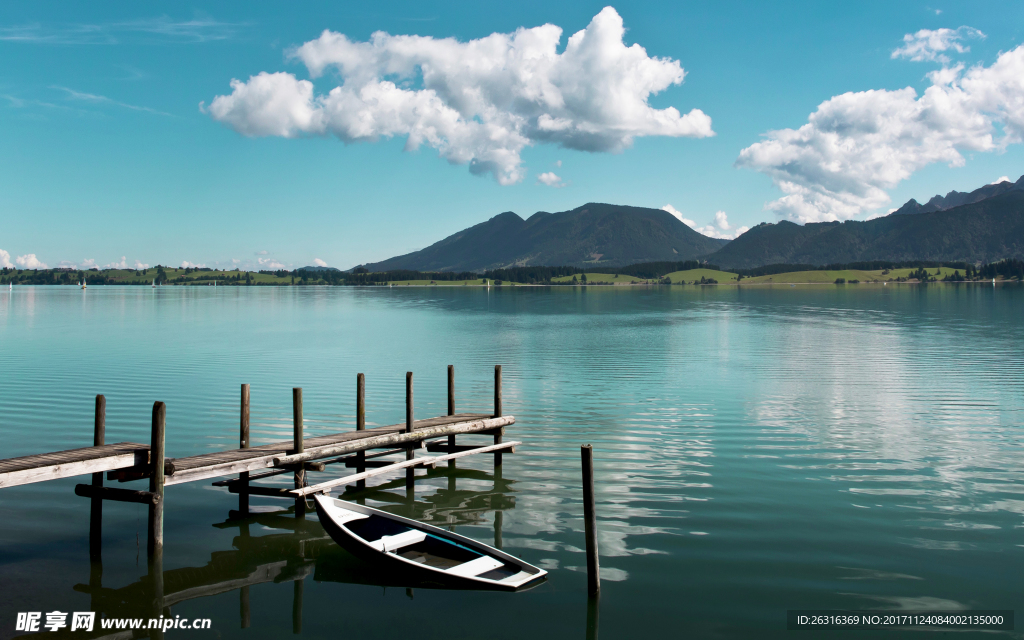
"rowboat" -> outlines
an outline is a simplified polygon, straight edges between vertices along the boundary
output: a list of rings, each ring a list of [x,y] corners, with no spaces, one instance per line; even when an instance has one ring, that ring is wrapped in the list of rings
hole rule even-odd
[[[490,546],[443,529],[368,507],[332,498],[325,495],[314,495],[318,516],[326,531],[340,546],[359,558],[397,572],[416,572],[422,577],[449,587],[505,590],[514,591],[543,578],[547,572]]]

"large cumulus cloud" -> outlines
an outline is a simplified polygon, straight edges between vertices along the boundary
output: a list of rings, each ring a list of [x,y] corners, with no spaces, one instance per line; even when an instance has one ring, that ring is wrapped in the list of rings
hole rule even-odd
[[[348,143],[405,135],[407,150],[427,144],[451,163],[468,165],[474,174],[491,174],[503,185],[523,180],[522,148],[537,143],[553,143],[566,148],[596,152],[619,152],[640,136],[706,137],[714,135],[709,117],[697,108],[683,115],[675,107],[651,108],[648,97],[684,81],[685,72],[677,60],[649,56],[639,44],[625,46],[623,20],[613,8],[607,6],[582,30],[570,36],[562,54],[557,52],[563,29],[549,24],[467,41],[374,33],[368,42],[357,42],[331,30],[293,50],[289,56],[304,63],[314,80],[326,74],[342,82],[325,93],[317,93],[312,82],[284,72],[260,73],[244,81],[232,80],[232,93],[215,97],[207,109],[212,117],[245,135],[292,137],[334,135]]]
[[[963,153],[999,150],[1024,138],[1024,45],[1000,55],[991,66],[945,66],[928,74],[930,83],[921,96],[912,88],[844,93],[823,102],[802,127],[767,132],[764,140],[742,150],[736,164],[768,174],[785,196],[766,205],[780,216],[801,222],[848,219],[890,203],[887,191],[929,163],[944,162],[952,166],[964,165]]]

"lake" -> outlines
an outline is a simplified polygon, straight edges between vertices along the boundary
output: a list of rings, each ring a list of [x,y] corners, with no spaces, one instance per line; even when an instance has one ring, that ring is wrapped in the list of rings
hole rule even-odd
[[[251,383],[253,444],[291,439],[291,387],[303,387],[307,435],[354,429],[356,373],[366,373],[367,421],[371,426],[403,422],[405,371],[414,371],[416,417],[446,413],[446,364],[455,365],[457,410],[491,410],[493,365],[503,365],[504,414],[517,417],[505,438],[524,441],[496,476],[489,456],[468,457],[417,482],[415,503],[407,503],[400,475],[371,480],[365,504],[424,520],[502,548],[551,572],[543,585],[515,594],[426,589],[380,577],[326,540],[315,515],[296,523],[288,501],[252,497],[262,513],[244,521],[228,519],[238,499],[207,481],[167,487],[165,510],[165,586],[210,584],[171,606],[171,616],[212,618],[210,631],[168,631],[171,637],[276,638],[299,632],[308,637],[391,638],[584,638],[588,622],[579,445],[594,444],[603,585],[598,622],[602,637],[785,637],[788,609],[1024,609],[1024,318],[1024,286],[967,284],[915,286],[479,288],[127,287],[20,287],[0,293],[0,439],[3,458],[91,445],[94,395],[107,397],[107,442],[148,441],[152,402],[167,403],[167,452],[172,458],[237,447],[239,384]],[[102,592],[84,593],[90,580],[88,501],[72,493],[79,478],[2,489],[0,502],[0,637],[11,637],[17,611],[103,611],[131,616],[146,569],[146,509],[141,504],[105,503]],[[248,597],[252,627],[241,629],[241,599]],[[268,577],[242,591],[235,582],[262,572]],[[326,480],[340,469],[309,476]]]

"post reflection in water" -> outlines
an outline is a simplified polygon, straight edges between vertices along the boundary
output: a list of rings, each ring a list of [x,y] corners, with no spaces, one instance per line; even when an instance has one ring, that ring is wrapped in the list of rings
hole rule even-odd
[[[102,554],[91,555],[89,584],[75,584],[74,591],[90,594],[92,611],[99,617],[120,618],[173,618],[172,607],[185,601],[238,590],[240,629],[251,627],[250,587],[257,584],[293,582],[292,603],[292,633],[302,634],[304,580],[312,575],[314,581],[404,587],[409,598],[414,598],[414,588],[437,588],[436,583],[426,584],[412,576],[382,571],[351,556],[333,541],[317,520],[304,518],[304,510],[281,506],[250,507],[247,513],[231,510],[227,520],[211,525],[219,529],[238,528],[230,550],[214,551],[206,566],[163,570],[161,555],[149,562],[149,572],[134,583],[118,588],[102,586]],[[369,501],[379,503],[378,508],[451,530],[464,525],[481,525],[493,511],[495,547],[501,548],[502,510],[515,509],[514,480],[503,478],[500,467],[496,473],[466,469],[439,469],[417,479],[447,477],[446,487],[412,502],[396,491],[406,486],[404,477],[368,489],[347,491],[340,498],[363,504]],[[492,481],[492,488],[483,492],[456,488],[458,479]],[[263,535],[252,535],[254,526],[281,532]],[[163,638],[163,630],[149,630],[150,638]]]

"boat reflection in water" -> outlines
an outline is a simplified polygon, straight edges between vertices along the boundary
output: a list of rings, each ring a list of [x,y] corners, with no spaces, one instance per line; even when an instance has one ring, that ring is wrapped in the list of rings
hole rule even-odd
[[[237,528],[240,532],[232,541],[232,549],[213,552],[206,566],[159,570],[159,566],[137,582],[118,588],[102,586],[102,561],[93,560],[89,584],[78,584],[73,589],[91,595],[92,609],[99,616],[126,618],[172,617],[171,607],[185,601],[239,590],[241,628],[250,626],[249,588],[256,584],[293,582],[293,632],[300,633],[302,626],[302,601],[304,580],[311,575],[315,581],[406,588],[411,598],[413,588],[439,588],[436,582],[422,582],[413,574],[388,572],[355,558],[333,541],[316,518],[297,513],[291,501],[282,502],[282,507],[254,507],[247,513],[230,511],[228,520],[212,525],[221,529]],[[494,547],[501,548],[502,511],[515,508],[514,481],[502,479],[500,466],[496,473],[464,469],[439,471],[448,476],[448,485],[425,497],[392,491],[405,486],[404,478],[363,490],[346,492],[338,497],[362,504],[372,500],[379,509],[452,530],[457,526],[482,525],[493,511]],[[493,481],[493,489],[483,491],[456,490],[456,479]],[[253,532],[267,529],[281,532],[257,536]]]

